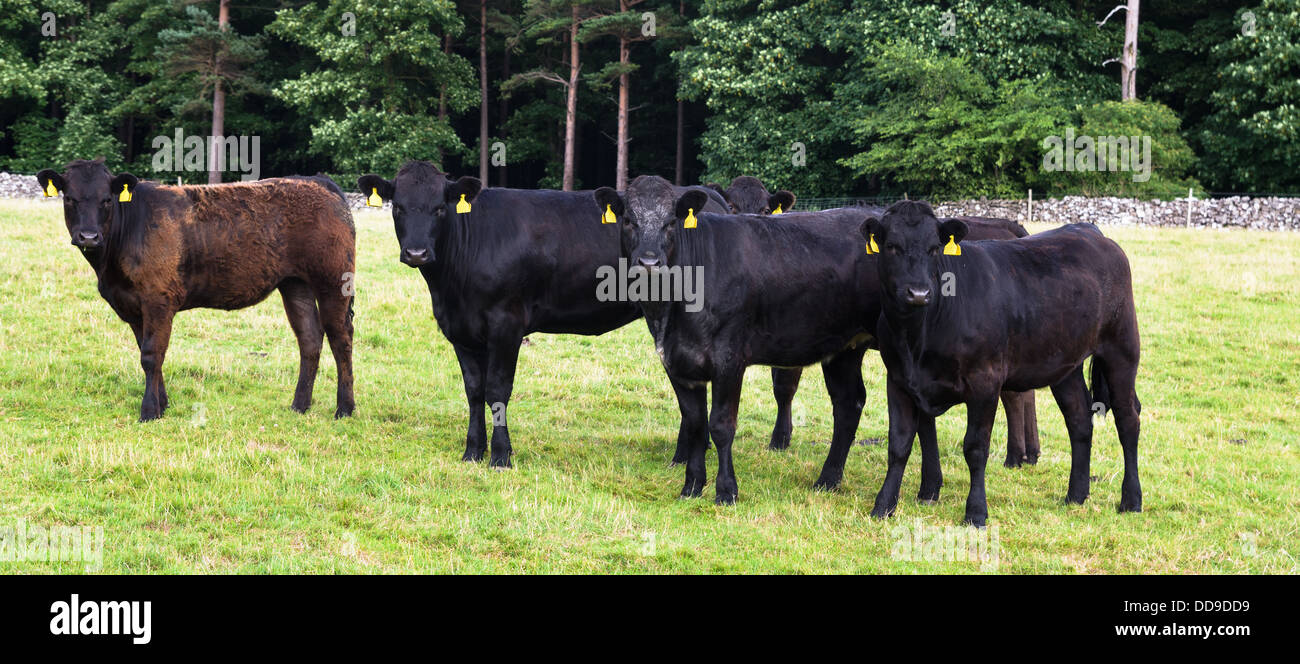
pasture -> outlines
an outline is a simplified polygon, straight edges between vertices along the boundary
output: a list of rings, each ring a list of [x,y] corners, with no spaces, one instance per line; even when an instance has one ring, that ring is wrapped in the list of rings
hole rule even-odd
[[[766,449],[775,410],[768,369],[754,366],[746,376],[735,449],[740,501],[729,508],[712,504],[715,457],[709,453],[710,485],[701,499],[678,500],[684,470],[671,466],[678,410],[643,321],[599,338],[535,334],[522,350],[509,415],[516,457],[511,472],[461,462],[467,410],[455,356],[433,321],[426,286],[415,271],[400,264],[388,213],[358,211],[358,269],[355,329],[356,417],[333,420],[334,365],[326,349],[309,415],[289,411],[299,355],[278,295],[238,313],[198,309],[178,315],[164,371],[172,405],[159,422],[136,423],[144,383],[131,333],[97,294],[92,270],[69,244],[58,202],[3,200],[0,206],[0,524],[87,525],[105,530],[103,573],[340,573],[478,572],[605,573],[978,573],[990,570],[972,562],[898,556],[899,532],[959,527],[968,481],[960,448],[965,408],[956,408],[937,421],[945,482],[938,505],[916,504],[920,449],[913,449],[896,517],[883,523],[868,516],[885,471],[885,416],[884,369],[873,351],[863,363],[868,402],[840,492],[812,492],[831,434],[831,408],[817,367],[807,370],[795,401],[795,432],[788,452]],[[994,430],[987,485],[991,528],[997,533],[998,573],[1296,573],[1300,563],[1300,234],[1103,226],[1130,256],[1143,343],[1138,389],[1143,404],[1140,460],[1146,512],[1118,515],[1120,448],[1110,419],[1094,433],[1092,495],[1085,506],[1064,506],[1070,454],[1065,429],[1048,390],[1037,393],[1043,455],[1037,466],[1006,470],[1003,414]],[[81,562],[0,562],[0,572],[82,573]]]

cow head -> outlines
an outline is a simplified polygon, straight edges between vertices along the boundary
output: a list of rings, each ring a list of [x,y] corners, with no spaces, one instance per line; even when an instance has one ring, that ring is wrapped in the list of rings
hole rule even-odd
[[[442,229],[442,225],[454,215],[458,215],[457,208],[463,195],[465,203],[472,203],[482,189],[482,182],[476,178],[467,176],[453,180],[429,162],[413,161],[403,166],[392,181],[370,173],[358,179],[357,184],[363,195],[369,197],[376,194],[385,201],[391,201],[395,230],[400,247],[400,261],[412,267],[419,267],[435,261],[435,241]]]
[[[76,160],[68,164],[64,173],[60,174],[51,169],[44,169],[36,175],[43,191],[49,195],[53,190],[62,195],[64,206],[65,223],[70,235],[71,243],[86,252],[98,251],[106,244],[114,217],[114,211],[121,198],[129,199],[139,180],[130,173],[111,174],[101,158],[92,161]]]
[[[751,176],[741,176],[734,179],[729,188],[725,189],[712,182],[708,186],[719,192],[728,203],[733,213],[744,214],[770,214],[779,209],[783,212],[791,211],[795,203],[795,195],[784,189],[771,195],[759,179]]]
[[[937,219],[928,203],[911,201],[899,201],[878,216],[869,215],[860,229],[868,244],[879,250],[877,267],[885,301],[903,310],[922,307],[929,304],[938,290],[940,264],[945,246],[950,242],[954,245],[961,242],[968,230],[965,223],[957,219]]]
[[[710,199],[706,193],[697,189],[689,190],[679,197],[675,196],[672,186],[665,179],[655,176],[638,176],[628,187],[624,195],[606,186],[596,190],[595,195],[599,208],[603,211],[608,207],[616,216],[620,227],[622,255],[628,257],[634,266],[638,265],[650,269],[672,265],[676,256],[676,233],[692,231],[682,229],[683,221],[693,212],[699,214]]]

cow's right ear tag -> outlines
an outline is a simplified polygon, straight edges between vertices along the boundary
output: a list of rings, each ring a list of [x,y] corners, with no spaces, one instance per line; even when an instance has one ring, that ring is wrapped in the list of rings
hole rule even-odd
[[[372,194],[367,199],[367,206],[374,207],[383,207],[383,199],[377,193],[377,188],[372,188]]]
[[[866,253],[869,255],[877,254],[881,252],[880,251],[874,240],[874,234],[869,234],[867,243],[866,244]]]
[[[693,208],[688,208],[688,214],[684,220],[684,228],[692,229],[697,227],[697,218],[695,217]]]
[[[47,186],[44,192],[44,197],[56,197],[59,193],[58,189],[54,185],[52,180],[47,181]]]
[[[606,211],[602,214],[601,223],[604,224],[613,224],[617,222],[617,217],[612,211],[611,205],[607,204]]]
[[[783,211],[782,207],[779,203],[775,210],[770,214],[774,215],[779,215],[783,213]]]
[[[461,193],[459,201],[456,206],[456,212],[459,214],[469,213],[472,209],[471,204],[466,199],[466,195]]]

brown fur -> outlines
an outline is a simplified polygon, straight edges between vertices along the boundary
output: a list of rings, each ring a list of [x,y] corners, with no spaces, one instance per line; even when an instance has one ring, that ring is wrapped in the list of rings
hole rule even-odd
[[[257,304],[278,288],[299,344],[301,363],[293,408],[303,413],[309,407],[323,336],[328,335],[339,373],[336,417],[349,416],[354,408],[351,357],[351,296],[344,293],[348,273],[355,274],[355,234],[350,210],[324,178],[273,179],[254,182],[201,186],[166,186],[143,182],[133,185],[131,202],[119,203],[116,198],[124,173],[109,183],[111,176],[100,162],[77,161],[62,175],[47,170],[38,175],[43,188],[52,180],[65,197],[65,219],[73,239],[97,273],[100,293],[135,332],[147,380],[140,420],[159,418],[168,404],[161,373],[175,313],[192,308],[237,309]]]

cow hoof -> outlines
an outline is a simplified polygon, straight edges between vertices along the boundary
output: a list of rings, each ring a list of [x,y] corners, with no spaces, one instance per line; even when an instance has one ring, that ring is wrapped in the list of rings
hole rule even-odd
[[[308,412],[309,406],[303,406],[295,403],[291,405],[291,410],[300,414],[304,414]]]
[[[788,449],[790,445],[790,441],[788,439],[783,442],[772,441],[769,445],[769,449],[775,451],[784,451]]]
[[[686,481],[680,494],[680,498],[685,499],[701,497],[704,484],[704,480],[695,480],[688,478]]]
[[[1004,467],[1011,468],[1017,468],[1021,466],[1023,462],[1022,458],[1009,456],[1004,460]]]
[[[349,409],[338,409],[334,415],[335,419],[340,419],[352,416],[353,411],[350,407]]]
[[[715,505],[731,505],[735,504],[737,497],[736,493],[718,493],[715,498]]]
[[[838,491],[841,482],[841,478],[837,477],[832,478],[823,476],[818,479],[813,485],[813,489],[817,491]]]
[[[1027,465],[1037,465],[1039,458],[1039,453],[1035,452],[1027,455],[1024,460],[1023,463]]]
[[[887,508],[878,504],[871,510],[871,516],[876,519],[887,519],[893,516],[894,508],[890,507]]]
[[[1085,494],[1081,496],[1066,495],[1068,496],[1063,500],[1066,505],[1081,505],[1085,503],[1087,499],[1087,495]]]
[[[142,423],[158,419],[162,417],[162,412],[158,410],[152,410],[148,411],[142,411],[138,421]]]
[[[963,524],[964,525],[981,529],[986,528],[986,523],[987,517],[984,515],[971,515],[969,514],[964,517]]]
[[[789,448],[791,440],[791,433],[787,431],[783,432],[774,430],[771,436],[770,442],[768,447],[772,450],[785,450]]]
[[[466,462],[477,463],[483,460],[484,453],[481,451],[472,452],[467,450],[463,455],[461,461]]]
[[[513,468],[509,457],[501,458],[493,457],[489,463],[489,467],[495,470],[508,470]]]
[[[670,460],[670,466],[675,466],[687,463],[690,457],[686,454],[677,454]]]
[[[938,489],[930,490],[922,489],[917,496],[917,502],[926,505],[933,505],[939,503],[939,495],[940,493]]]
[[[1142,502],[1140,497],[1136,499],[1125,498],[1121,500],[1118,506],[1118,513],[1126,513],[1131,512],[1138,513],[1142,512]]]

